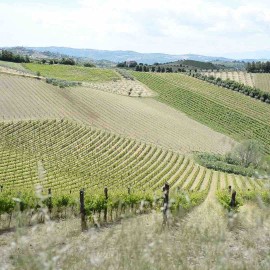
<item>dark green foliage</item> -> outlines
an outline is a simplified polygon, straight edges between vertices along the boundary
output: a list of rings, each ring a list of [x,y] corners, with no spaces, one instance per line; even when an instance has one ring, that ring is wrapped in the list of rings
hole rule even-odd
[[[190,66],[195,67],[201,69],[217,69],[217,65],[216,67],[213,63],[209,62],[205,62],[190,60],[183,60],[182,63],[182,65]]]
[[[198,154],[197,154],[196,158],[199,164],[213,170],[242,175],[246,176],[250,176],[250,177],[254,175],[255,171],[253,167],[245,167],[241,165],[238,161],[234,159],[229,155],[223,156],[218,154],[200,153]]]
[[[89,63],[84,63],[84,67],[94,67],[96,66],[92,63],[88,62]]]
[[[121,62],[116,65],[118,67],[126,67],[125,62]]]
[[[135,68],[137,66],[137,62],[135,61],[123,61],[125,62],[121,62],[116,65],[118,67],[122,68],[126,67],[131,68]]]
[[[135,71],[144,72],[149,72],[150,70],[149,66],[147,65],[143,65],[139,64],[141,65],[136,65],[135,70]]]
[[[247,64],[246,68],[247,72],[256,73],[270,73],[270,61],[264,62],[254,62],[254,61],[251,63],[247,63]]]
[[[8,214],[12,213],[12,212],[14,209],[16,204],[14,200],[8,195],[10,194],[1,194],[0,199],[0,215],[4,213],[8,213]]]
[[[261,90],[260,89],[245,85],[241,83],[227,79],[228,80],[223,80],[220,78],[216,78],[213,76],[207,76],[197,73],[195,73],[193,77],[197,78],[222,87],[235,91],[260,100],[269,104],[270,102],[270,94],[269,92],[265,92]]]
[[[60,62],[60,64],[69,65],[75,65],[76,64],[74,59],[70,58],[62,58]]]
[[[15,54],[11,52],[6,50],[2,50],[1,54],[0,55],[0,60],[5,61],[20,63],[29,63],[30,61],[29,57],[27,56],[23,56],[16,54]]]

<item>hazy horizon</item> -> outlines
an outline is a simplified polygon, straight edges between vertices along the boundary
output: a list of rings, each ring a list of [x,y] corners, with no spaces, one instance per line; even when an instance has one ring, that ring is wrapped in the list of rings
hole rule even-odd
[[[46,47],[50,46],[93,49],[102,50],[110,50],[134,51],[142,53],[163,53],[176,55],[185,54],[194,54],[232,58],[248,58],[259,51],[263,54],[263,51],[270,50],[270,37],[269,33],[270,17],[270,4],[267,0],[250,1],[252,0],[238,1],[233,0],[225,1],[204,0],[184,1],[169,0],[165,2],[159,0],[155,1],[93,0],[91,2],[83,0],[69,1],[38,1],[26,0],[22,2],[17,0],[13,1],[2,0],[0,4],[0,22],[2,26],[0,30],[0,47],[7,47],[21,46],[28,47]]]

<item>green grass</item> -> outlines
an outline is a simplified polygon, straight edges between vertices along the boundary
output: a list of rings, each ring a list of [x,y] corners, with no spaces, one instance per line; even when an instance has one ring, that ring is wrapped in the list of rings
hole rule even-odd
[[[186,65],[197,68],[202,69],[215,69],[218,67],[213,64],[209,62],[205,62],[190,60],[183,60],[181,63],[184,65]]]
[[[206,125],[239,141],[252,138],[264,143],[266,153],[270,153],[270,106],[259,101],[223,88],[213,85],[207,83],[194,78],[179,74],[160,74],[133,72],[133,75],[140,81],[159,94],[158,99],[163,102],[185,113],[194,119]]]
[[[40,72],[42,76],[50,78],[54,78],[59,79],[70,81],[100,82],[120,79],[120,77],[114,70],[97,68],[91,68],[78,66],[62,65],[47,65],[31,63],[27,63],[29,64],[24,64],[24,68],[25,67],[33,72]]]

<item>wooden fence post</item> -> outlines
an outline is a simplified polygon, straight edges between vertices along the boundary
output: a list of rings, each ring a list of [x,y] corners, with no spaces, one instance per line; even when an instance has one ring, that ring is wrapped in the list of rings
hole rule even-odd
[[[232,208],[236,207],[236,193],[235,189],[232,193],[230,205]]]
[[[104,188],[105,202],[106,204],[104,210],[104,221],[107,222],[107,209],[108,195],[108,188],[106,187]]]
[[[165,184],[163,187],[163,211],[164,223],[167,223],[167,214],[169,206],[169,185],[170,184],[166,183]]]
[[[80,190],[80,206],[81,222],[81,227],[82,231],[85,231],[87,229],[86,220],[85,206],[84,201],[84,190]]]
[[[49,212],[51,215],[52,209],[52,203],[51,192],[51,188],[49,188],[48,191],[48,206]]]

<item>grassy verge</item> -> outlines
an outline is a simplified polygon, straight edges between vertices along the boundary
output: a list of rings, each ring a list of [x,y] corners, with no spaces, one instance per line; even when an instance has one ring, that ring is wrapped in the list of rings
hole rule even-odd
[[[101,82],[106,81],[117,80],[121,77],[113,70],[107,69],[93,68],[77,66],[65,65],[47,65],[31,63],[26,63],[28,64],[23,64],[24,67],[31,71],[36,73],[39,72],[41,76],[58,79],[70,81],[76,81],[97,82]]]

